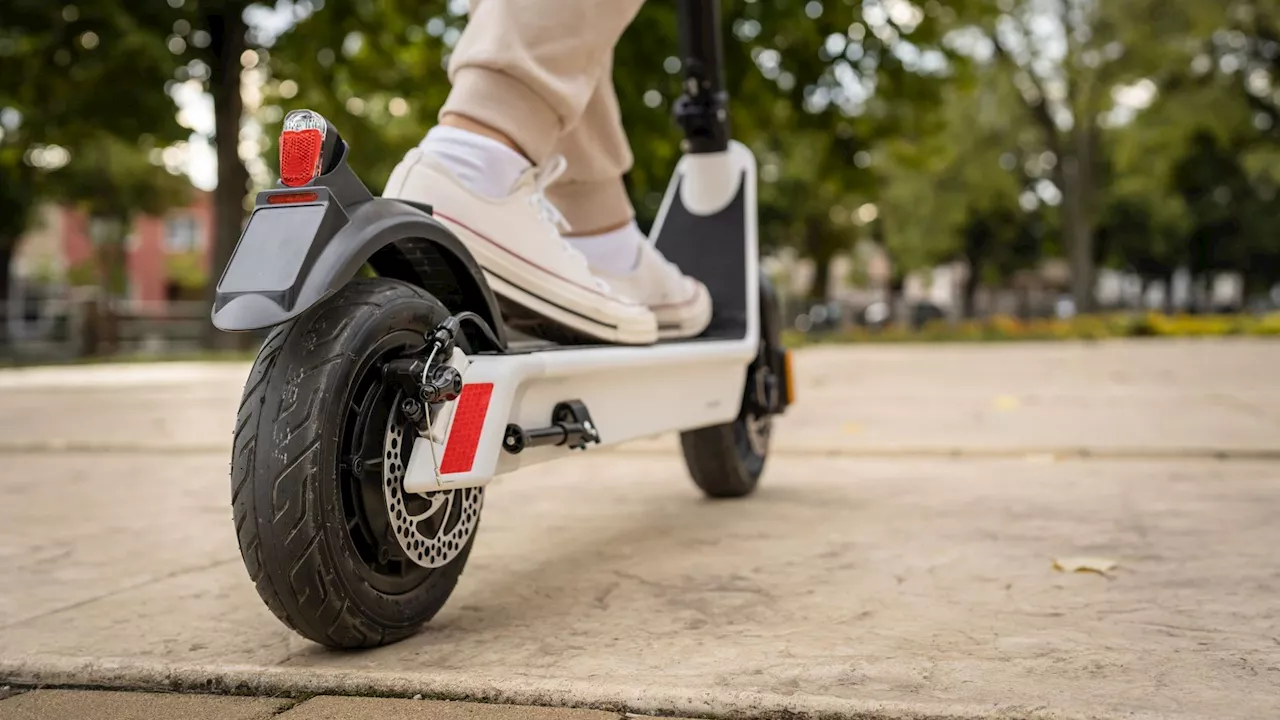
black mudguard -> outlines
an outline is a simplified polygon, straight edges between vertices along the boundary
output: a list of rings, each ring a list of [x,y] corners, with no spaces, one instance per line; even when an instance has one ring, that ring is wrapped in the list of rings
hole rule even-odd
[[[754,362],[765,364],[776,378],[786,378],[789,372],[786,349],[782,340],[783,325],[780,299],[772,282],[766,274],[761,271],[759,280],[760,304],[761,354]],[[782,382],[778,393],[770,399],[770,413],[781,414],[795,400],[790,395],[789,383]]]
[[[506,338],[497,303],[476,262],[457,237],[430,215],[427,207],[398,200],[373,198],[348,206],[338,203],[326,187],[300,188],[318,194],[314,203],[270,204],[269,196],[295,191],[268,191],[263,193],[219,282],[212,312],[212,323],[222,331],[260,330],[286,322],[321,302],[353,278],[368,263],[379,276],[392,277],[423,287],[453,312],[471,310],[485,319],[505,347]]]

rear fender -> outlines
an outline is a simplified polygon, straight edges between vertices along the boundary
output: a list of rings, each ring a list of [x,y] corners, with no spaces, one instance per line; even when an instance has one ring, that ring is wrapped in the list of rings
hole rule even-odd
[[[316,193],[316,202],[272,205],[269,197],[294,191],[264,191],[218,284],[212,315],[213,324],[222,331],[262,330],[293,319],[337,291],[369,264],[378,275],[398,279],[424,288],[453,312],[472,310],[487,321],[505,347],[506,337],[497,303],[476,262],[459,240],[430,215],[428,207],[399,200],[372,198],[348,206],[338,202],[324,186],[298,189]],[[473,348],[491,345],[477,334]]]

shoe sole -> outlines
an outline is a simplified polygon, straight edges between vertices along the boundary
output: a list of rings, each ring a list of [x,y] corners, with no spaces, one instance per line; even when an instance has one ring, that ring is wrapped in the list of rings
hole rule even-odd
[[[437,211],[436,217],[450,224],[481,267],[491,288],[500,299],[532,314],[512,312],[508,320],[516,329],[536,337],[557,342],[580,342],[603,341],[611,343],[643,345],[655,343],[659,337],[655,316],[642,306],[626,303],[560,276],[513,252],[461,222]],[[630,312],[608,313],[609,308],[625,308]]]
[[[708,291],[703,283],[697,283],[697,289],[693,298],[685,302],[676,304],[650,307],[658,319],[658,332],[660,340],[687,339],[701,334],[707,329],[712,318],[712,302]]]

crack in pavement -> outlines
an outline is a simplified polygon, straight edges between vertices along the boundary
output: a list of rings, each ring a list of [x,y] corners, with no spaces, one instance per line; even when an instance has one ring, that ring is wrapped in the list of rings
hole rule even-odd
[[[141,581],[78,601],[70,604],[46,610],[42,612],[0,625],[1,631],[39,620],[68,611],[77,609],[101,600],[113,597],[170,579],[215,568],[224,565],[240,561],[240,557],[216,561],[193,567],[178,569],[162,575],[150,577]]]

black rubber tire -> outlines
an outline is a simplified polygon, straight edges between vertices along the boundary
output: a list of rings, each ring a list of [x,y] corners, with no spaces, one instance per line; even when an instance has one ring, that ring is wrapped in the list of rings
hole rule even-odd
[[[453,591],[475,540],[475,531],[458,556],[446,566],[431,570],[419,584],[404,592],[389,596],[370,585],[355,567],[359,560],[346,525],[339,491],[338,442],[354,375],[362,358],[381,340],[397,330],[424,333],[449,314],[442,304],[421,289],[392,279],[357,279],[330,298],[270,334],[251,369],[237,417],[231,478],[233,515],[241,553],[249,575],[269,609],[288,626],[306,638],[333,648],[362,648],[388,644],[410,636],[439,611]]]
[[[680,438],[685,462],[693,481],[708,497],[718,499],[746,497],[755,491],[765,467],[767,457],[769,438],[765,436],[763,452],[757,452],[752,446],[745,416],[741,415],[731,423],[682,432]]]

